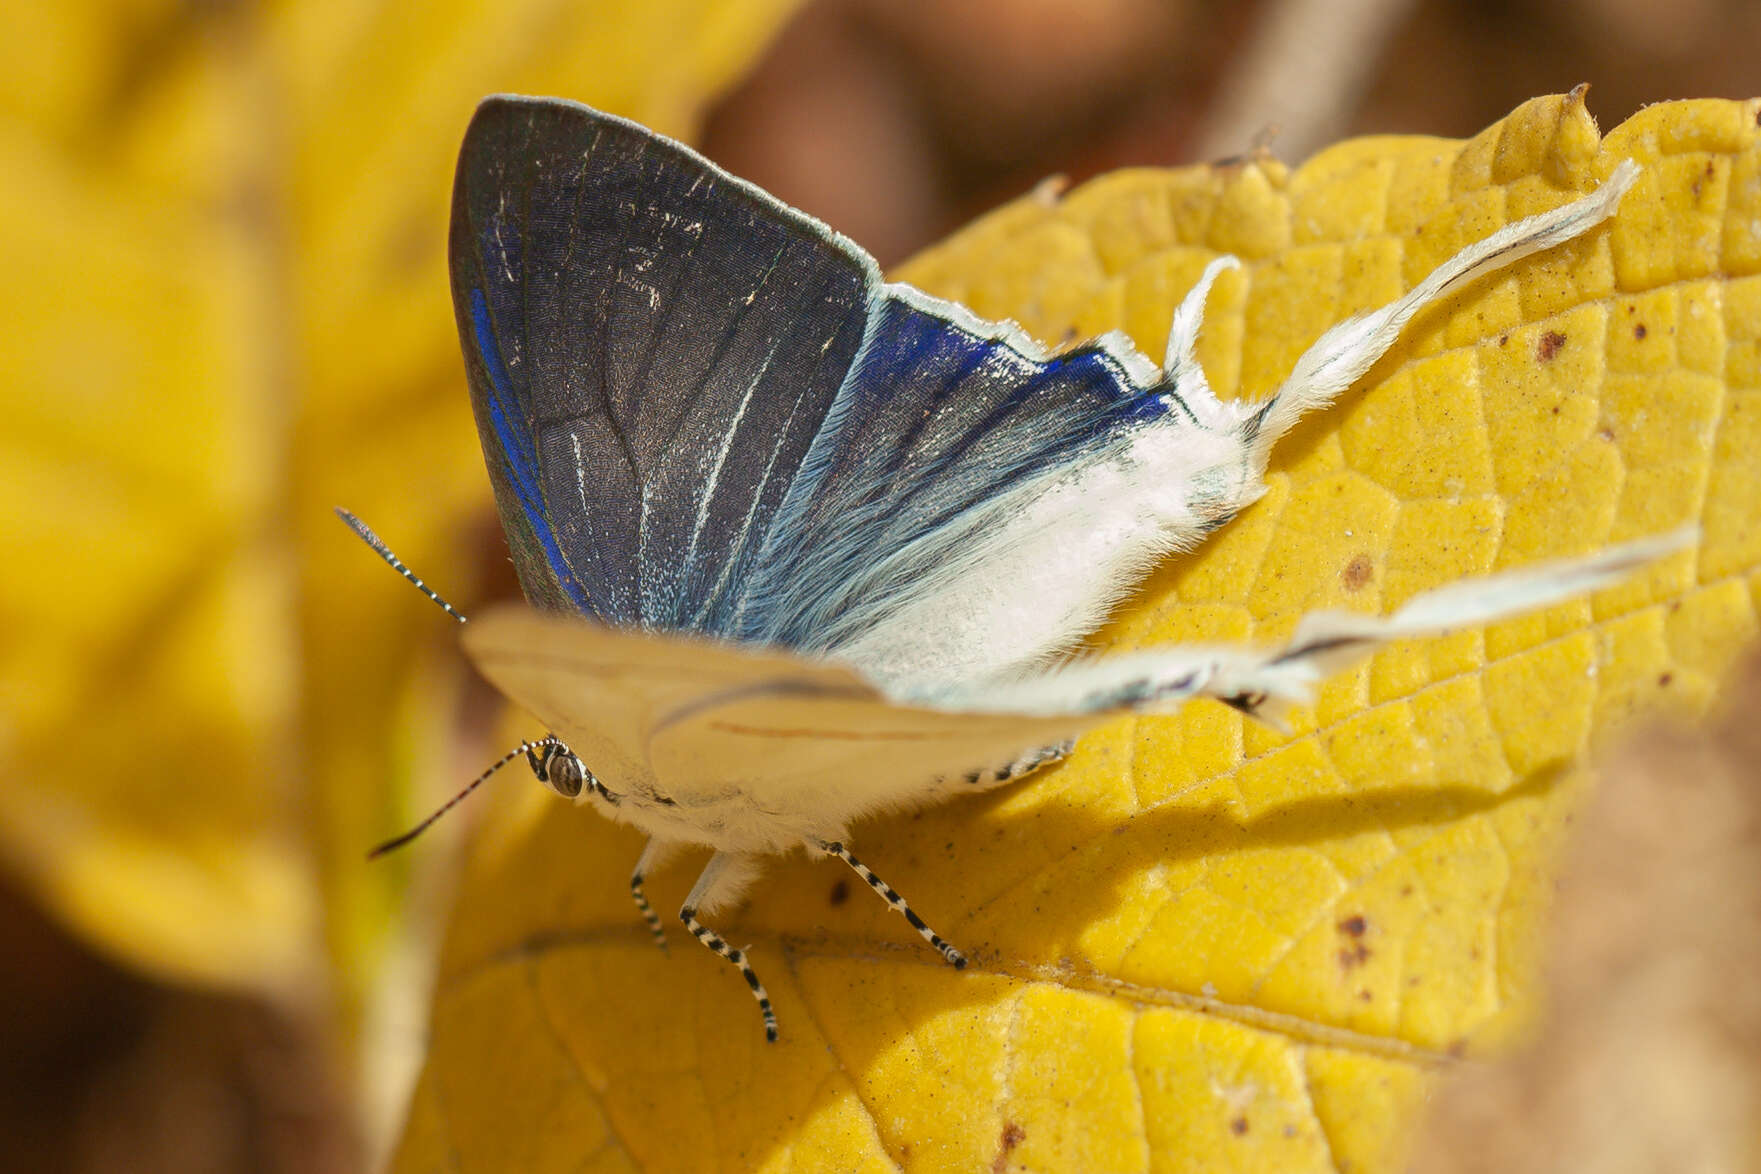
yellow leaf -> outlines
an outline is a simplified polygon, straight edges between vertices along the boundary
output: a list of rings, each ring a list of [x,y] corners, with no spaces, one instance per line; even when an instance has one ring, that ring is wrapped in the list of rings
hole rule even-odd
[[[1496,1170],[1508,1174],[1570,1170],[1587,1174],[1643,1170],[1753,1170],[1760,1156],[1754,1124],[1761,1109],[1761,985],[1732,979],[1761,970],[1761,868],[1761,746],[1754,719],[1761,706],[1761,667],[1752,657],[1726,690],[1725,714],[1709,731],[1650,729],[1622,743],[1574,827],[1547,951],[1547,1019],[1535,1040],[1496,1063],[1462,1065],[1432,1098],[1415,1156],[1414,1174]]]
[[[1104,177],[1058,200],[1036,193],[910,264],[898,275],[1055,341],[1122,325],[1159,354],[1174,301],[1220,250],[1248,263],[1213,293],[1199,357],[1222,392],[1263,396],[1321,330],[1352,312],[1388,301],[1465,243],[1587,190],[1629,156],[1644,170],[1612,225],[1483,282],[1421,319],[1362,384],[1279,446],[1264,498],[1201,548],[1160,567],[1094,642],[1113,649],[1193,638],[1273,640],[1318,606],[1388,611],[1417,592],[1457,577],[1700,522],[1704,542],[1603,594],[1485,630],[1397,646],[1330,683],[1286,739],[1211,703],[1102,728],[1065,765],[989,795],[853,830],[857,850],[973,961],[955,973],[833,863],[782,862],[720,926],[767,977],[784,1038],[766,1046],[748,992],[724,964],[676,933],[670,957],[654,949],[627,898],[639,837],[532,792],[509,800],[477,849],[455,915],[433,1013],[434,1041],[397,1168],[1267,1170],[1398,1170],[1416,1106],[1454,1053],[1498,1047],[1535,1013],[1536,953],[1557,841],[1584,789],[1586,754],[1637,713],[1700,713],[1754,629],[1761,570],[1761,410],[1758,102],[1654,106],[1603,139],[1575,95],[1534,100],[1470,142],[1388,137],[1344,143],[1292,171],[1272,161]],[[656,905],[676,908],[699,857],[653,879]]]
[[[364,852],[412,807],[409,782],[432,763],[408,746],[434,744],[449,707],[416,665],[418,642],[440,629],[329,514],[335,503],[412,522],[400,545],[424,569],[460,560],[459,518],[488,504],[447,303],[444,246],[453,153],[477,100],[496,89],[565,92],[686,135],[706,101],[743,71],[797,0],[548,3],[191,5],[139,3],[13,7],[28,24],[0,47],[0,99],[13,117],[0,135],[0,235],[11,274],[3,342],[9,396],[0,520],[7,574],[0,576],[0,856],[74,932],[136,967],[173,980],[239,987],[340,1010],[346,1027],[376,976],[407,871],[365,863]]]

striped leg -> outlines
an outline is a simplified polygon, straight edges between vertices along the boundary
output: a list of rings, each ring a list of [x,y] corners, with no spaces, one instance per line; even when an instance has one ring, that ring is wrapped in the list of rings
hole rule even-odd
[[[764,1023],[766,1040],[775,1043],[778,1038],[777,1022],[768,993],[742,950],[731,947],[722,937],[698,921],[695,913],[722,875],[723,870],[738,858],[718,852],[712,859],[696,882],[679,914],[680,919],[692,935],[706,947],[738,968],[758,1003]]]
[[[959,970],[965,967],[967,961],[961,953],[932,930],[894,889],[858,860],[839,842],[813,841],[815,847],[842,860],[895,911],[901,914],[916,931],[943,956],[945,960]]]
[[[657,945],[663,953],[668,951],[662,923],[647,899],[643,887],[646,876],[661,864],[664,857],[670,856],[672,845],[661,841],[650,839],[643,849],[630,879],[630,889],[632,898],[650,931]]]

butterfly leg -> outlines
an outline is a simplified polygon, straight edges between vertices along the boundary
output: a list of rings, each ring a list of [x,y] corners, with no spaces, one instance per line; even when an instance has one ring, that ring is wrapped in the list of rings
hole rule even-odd
[[[659,948],[666,953],[668,949],[661,920],[653,909],[644,892],[644,883],[647,876],[662,865],[673,853],[675,844],[651,838],[644,847],[630,878],[630,889],[632,898]]]
[[[841,842],[814,840],[811,844],[819,850],[842,860],[895,911],[902,915],[913,928],[943,956],[946,961],[958,969],[965,968],[966,960],[959,950],[936,934],[895,890],[848,851]]]
[[[764,1023],[767,1042],[777,1042],[778,1026],[768,992],[747,959],[744,951],[730,946],[720,935],[697,920],[699,907],[712,907],[732,898],[728,895],[739,888],[742,873],[748,873],[749,860],[739,855],[719,852],[713,856],[693,887],[679,913],[680,920],[694,937],[707,948],[737,967],[758,1002]]]

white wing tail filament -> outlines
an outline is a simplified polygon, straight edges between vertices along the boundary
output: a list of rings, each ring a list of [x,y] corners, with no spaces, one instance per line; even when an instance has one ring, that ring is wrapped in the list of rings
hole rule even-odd
[[[1116,711],[1167,712],[1200,695],[1221,700],[1281,729],[1283,713],[1292,705],[1309,703],[1318,683],[1391,641],[1430,636],[1521,614],[1613,585],[1638,566],[1691,545],[1699,535],[1691,525],[1669,533],[1619,545],[1591,556],[1552,562],[1455,582],[1417,596],[1389,617],[1342,612],[1310,612],[1283,646],[1269,650],[1240,647],[1193,645],[1078,661],[1010,681],[989,683],[910,698],[945,709],[1054,715]]]
[[[1401,297],[1383,307],[1341,322],[1324,332],[1296,362],[1290,374],[1266,403],[1254,446],[1255,468],[1263,468],[1271,446],[1305,414],[1325,405],[1357,381],[1386,353],[1416,314],[1480,276],[1573,239],[1615,213],[1622,197],[1638,178],[1639,168],[1629,159],[1618,165],[1609,179],[1590,194],[1552,210],[1515,222],[1453,255]]]

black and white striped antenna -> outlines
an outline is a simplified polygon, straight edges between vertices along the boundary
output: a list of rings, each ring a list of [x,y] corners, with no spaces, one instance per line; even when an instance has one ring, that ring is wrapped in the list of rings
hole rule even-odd
[[[376,846],[368,854],[368,860],[377,858],[410,842],[506,765],[522,755],[531,757],[533,753],[557,742],[553,735],[537,741],[527,741],[510,751],[408,831]],[[460,624],[467,623],[467,617],[456,609],[413,572],[370,527],[348,510],[336,506],[335,512],[380,558]]]
[[[436,592],[425,584],[387,545],[379,536],[353,513],[340,507],[335,507],[335,512],[343,522],[391,567],[460,624],[467,623],[467,618]]]

